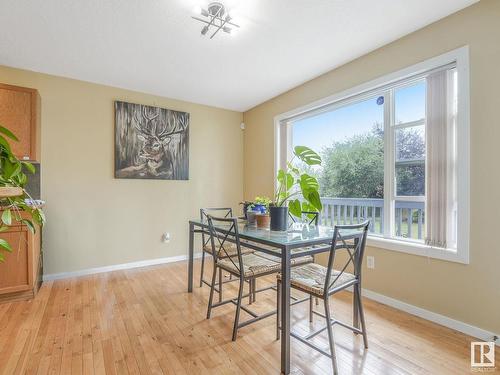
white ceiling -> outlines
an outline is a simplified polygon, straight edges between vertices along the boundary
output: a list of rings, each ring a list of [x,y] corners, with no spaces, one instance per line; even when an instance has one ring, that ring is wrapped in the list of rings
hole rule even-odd
[[[243,111],[353,59],[476,2],[474,0],[225,0],[226,6],[235,12],[242,24],[241,30],[234,36],[222,33],[211,40],[200,36],[201,24],[190,18],[196,5],[207,6],[208,0],[0,0],[0,64],[115,86],[183,100],[236,110]]]

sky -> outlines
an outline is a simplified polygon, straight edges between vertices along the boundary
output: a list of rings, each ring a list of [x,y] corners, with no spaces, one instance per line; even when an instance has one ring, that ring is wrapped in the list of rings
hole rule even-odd
[[[294,122],[293,127],[293,145],[303,145],[311,148],[317,152],[321,152],[323,148],[331,146],[333,142],[338,142],[357,134],[363,134],[371,131],[375,123],[383,124],[383,105],[377,104],[378,95],[369,99],[328,112]],[[395,91],[395,101],[396,123],[413,121],[425,118],[425,81]]]

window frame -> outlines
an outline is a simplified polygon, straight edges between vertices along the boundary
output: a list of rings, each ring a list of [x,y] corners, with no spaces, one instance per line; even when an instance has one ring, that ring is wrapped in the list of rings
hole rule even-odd
[[[353,103],[376,94],[384,96],[384,142],[390,145],[389,152],[384,152],[384,196],[389,195],[390,199],[384,199],[384,212],[393,212],[395,199],[395,154],[394,137],[395,133],[394,120],[394,92],[399,81],[405,81],[401,88],[410,84],[413,77],[416,83],[422,75],[439,68],[453,64],[458,74],[456,126],[456,136],[457,158],[456,163],[457,225],[457,249],[445,249],[426,245],[420,241],[404,240],[394,237],[393,215],[384,215],[384,226],[386,233],[390,230],[390,237],[370,235],[367,241],[369,246],[421,256],[467,264],[469,263],[470,209],[470,104],[469,77],[469,46],[464,46],[454,50],[354,87],[276,116],[274,120],[275,148],[275,174],[286,163],[291,151],[291,133],[289,123],[296,120]],[[404,197],[404,200],[420,199],[425,197]]]

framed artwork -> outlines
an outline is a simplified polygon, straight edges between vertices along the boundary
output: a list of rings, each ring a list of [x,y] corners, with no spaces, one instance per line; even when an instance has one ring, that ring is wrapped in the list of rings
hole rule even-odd
[[[189,180],[189,123],[190,117],[189,113],[176,111],[163,108],[119,101],[115,101],[115,178],[138,179],[183,180]]]

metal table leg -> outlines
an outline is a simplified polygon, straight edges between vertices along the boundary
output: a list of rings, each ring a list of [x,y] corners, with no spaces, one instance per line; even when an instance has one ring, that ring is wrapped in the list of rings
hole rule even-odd
[[[280,250],[282,255],[281,280],[282,291],[281,294],[281,364],[281,373],[286,375],[290,374],[290,267],[290,251],[286,246]]]
[[[191,293],[193,289],[193,268],[194,246],[194,226],[191,222],[189,225],[189,242],[188,263],[188,292]]]

